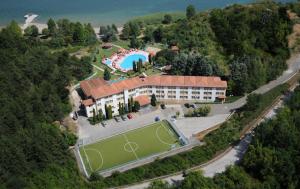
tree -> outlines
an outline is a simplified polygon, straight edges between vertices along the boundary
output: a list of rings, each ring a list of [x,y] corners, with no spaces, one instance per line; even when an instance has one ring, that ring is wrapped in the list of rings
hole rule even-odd
[[[101,121],[105,118],[103,117],[103,115],[104,117],[103,112],[101,108],[98,112],[98,120]]]
[[[84,38],[85,44],[89,45],[94,44],[97,42],[97,37],[93,28],[91,24],[89,23],[85,25],[84,28]]]
[[[246,100],[247,102],[245,106],[245,108],[247,111],[251,111],[255,110],[259,107],[261,100],[261,95],[259,94],[253,93],[248,95]]]
[[[133,48],[140,48],[141,44],[139,40],[134,36],[135,37],[131,37],[130,40],[130,47]]]
[[[133,111],[136,112],[138,112],[140,109],[140,103],[138,101],[134,101]]]
[[[130,97],[128,100],[127,108],[129,113],[133,112],[132,111],[133,104],[132,103]]]
[[[107,68],[105,68],[104,71],[104,75],[103,76],[104,80],[108,81],[109,80],[111,79],[111,74]]]
[[[112,119],[113,115],[112,107],[110,104],[107,109],[108,109],[108,119]]]
[[[108,110],[109,112],[107,105],[105,103],[105,118],[108,119],[109,119],[109,113]]]
[[[164,14],[164,18],[162,22],[164,24],[170,24],[172,21],[172,16],[170,14],[166,14],[165,16]]]
[[[80,44],[84,43],[85,39],[84,29],[81,23],[77,22],[74,27],[73,37],[72,37],[74,42],[78,44]]]
[[[52,36],[56,33],[57,29],[55,21],[51,18],[50,18],[47,23],[48,28],[50,36],[51,35]]]
[[[196,15],[196,10],[194,6],[193,5],[189,5],[186,9],[186,15],[187,19],[189,19]]]
[[[152,64],[153,63],[153,59],[151,54],[149,52],[148,59],[149,63]]]
[[[156,180],[156,181],[151,182],[149,187],[146,189],[167,189],[171,188],[170,185],[166,182],[160,180]]]
[[[157,42],[162,42],[162,40],[164,36],[164,31],[162,26],[159,26],[158,28],[154,30],[153,35],[154,41]]]
[[[44,28],[42,31],[42,35],[48,36],[50,34],[48,28]]]
[[[12,35],[19,38],[20,37],[22,37],[22,30],[16,21],[13,20],[5,29],[7,31]]]
[[[27,27],[24,31],[24,35],[27,36],[33,37],[37,37],[39,34],[38,28],[34,25]]]
[[[157,102],[155,94],[152,94],[151,97],[151,105],[155,107],[157,104]]]
[[[96,121],[96,112],[94,108],[93,111],[93,115],[92,120],[93,118],[93,123],[97,122]]]
[[[122,103],[120,102],[119,101],[118,108],[119,115],[124,115],[124,108]]]
[[[97,182],[102,181],[103,181],[104,178],[97,172],[93,172],[90,176],[89,180],[92,181],[99,181]]]
[[[135,61],[133,61],[133,71],[136,72],[137,72],[137,66]]]
[[[146,28],[144,32],[144,36],[143,39],[145,43],[152,42],[154,41],[154,35],[153,37],[154,27],[150,26],[146,27]]]
[[[118,30],[116,25],[114,24],[112,24],[112,27],[111,27],[114,32],[117,33],[118,33]]]
[[[209,178],[204,177],[202,173],[196,172],[191,172],[191,174],[190,172],[181,184],[180,183],[180,188],[193,189],[203,188],[208,189],[213,189],[218,188],[213,182],[213,180]]]
[[[142,72],[142,70],[143,64],[142,59],[138,59],[140,60],[137,62],[137,67],[136,71],[140,73]]]
[[[100,26],[99,33],[99,35],[106,35],[108,31],[107,30],[106,26]]]

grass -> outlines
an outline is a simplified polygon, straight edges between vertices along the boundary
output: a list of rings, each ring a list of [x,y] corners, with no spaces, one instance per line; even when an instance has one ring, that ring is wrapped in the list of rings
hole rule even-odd
[[[123,47],[125,49],[130,49],[129,44],[130,46],[130,41],[128,40],[120,40],[112,42],[113,44]]]
[[[118,51],[118,48],[113,46],[112,48],[108,49],[101,49],[103,48],[99,47],[99,54],[96,55],[97,57],[98,62],[100,63],[102,62],[102,58],[105,57],[107,58],[112,57],[110,56]]]
[[[155,154],[164,152],[170,150],[174,143],[178,148],[180,145],[178,139],[178,137],[170,126],[167,121],[162,121],[147,126],[142,128],[137,129],[102,140],[95,143],[84,146],[80,148],[80,153],[85,165],[87,171],[90,175],[93,172],[101,171],[144,158]]]
[[[225,103],[232,103],[239,99],[243,97],[244,96],[227,96],[226,99]]]

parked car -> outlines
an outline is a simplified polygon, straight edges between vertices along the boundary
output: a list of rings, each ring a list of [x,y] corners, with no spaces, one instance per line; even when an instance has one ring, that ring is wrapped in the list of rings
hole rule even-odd
[[[177,120],[175,118],[171,118],[170,121],[175,122]]]
[[[190,104],[189,103],[185,103],[184,105],[186,108],[190,108]]]
[[[134,117],[130,114],[127,115],[128,119],[132,119]]]
[[[160,121],[160,119],[157,115],[157,117],[155,117],[155,121],[158,122],[156,121]]]

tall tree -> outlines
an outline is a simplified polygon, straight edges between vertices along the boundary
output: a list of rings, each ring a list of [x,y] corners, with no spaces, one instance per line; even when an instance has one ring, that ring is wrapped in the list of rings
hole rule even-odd
[[[151,105],[155,107],[157,104],[157,102],[155,94],[152,94],[151,97]]]
[[[57,29],[57,27],[55,21],[51,18],[50,18],[47,23],[48,28],[50,36],[51,35],[52,36],[56,33]]]
[[[196,15],[196,10],[194,6],[193,5],[189,5],[186,9],[186,15],[187,19],[189,19]]]
[[[24,35],[32,37],[37,37],[39,35],[39,31],[37,27],[34,25],[30,26],[28,26],[24,31]]]
[[[170,24],[172,21],[172,16],[170,14],[166,14],[165,16],[164,14],[164,18],[162,22],[164,24]]]
[[[81,23],[77,22],[74,27],[73,37],[73,41],[78,44],[83,44],[85,40],[85,34],[84,29]]]
[[[107,81],[111,79],[111,74],[107,68],[105,68],[103,77],[105,81],[106,80]]]

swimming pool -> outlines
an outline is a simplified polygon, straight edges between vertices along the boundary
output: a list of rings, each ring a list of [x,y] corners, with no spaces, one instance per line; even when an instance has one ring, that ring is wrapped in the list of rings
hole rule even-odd
[[[146,62],[148,58],[149,57],[144,56],[146,55],[138,54],[133,54],[131,55],[130,55],[124,58],[124,59],[120,65],[121,68],[126,70],[130,70],[133,69],[133,61],[138,62],[140,58],[143,61],[141,62]]]

